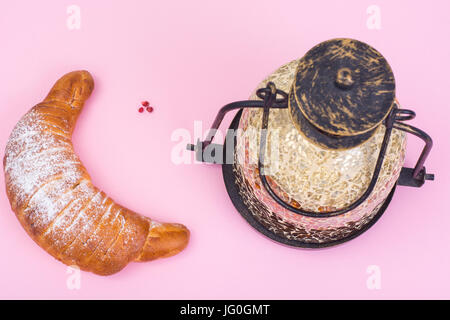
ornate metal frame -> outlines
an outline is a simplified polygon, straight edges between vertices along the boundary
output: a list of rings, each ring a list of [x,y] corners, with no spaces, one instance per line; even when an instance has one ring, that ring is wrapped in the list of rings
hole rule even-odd
[[[258,90],[256,94],[261,100],[247,100],[234,102],[226,105],[220,109],[208,133],[207,137],[203,142],[197,141],[196,145],[188,144],[186,149],[196,152],[196,160],[206,162],[213,162],[208,160],[204,155],[205,149],[210,145],[214,145],[215,148],[223,148],[223,145],[216,144],[212,144],[215,134],[224,118],[225,114],[233,110],[247,108],[263,108],[263,113],[258,164],[260,179],[265,189],[278,204],[294,213],[309,217],[324,218],[342,215],[356,208],[368,198],[375,186],[381,169],[391,134],[393,128],[412,134],[422,139],[426,143],[414,168],[403,167],[398,180],[397,185],[416,187],[420,187],[424,184],[426,180],[434,180],[434,174],[427,173],[424,164],[431,150],[433,143],[431,137],[423,131],[410,125],[403,123],[403,121],[414,119],[416,115],[414,111],[406,109],[399,109],[396,104],[387,117],[383,122],[386,128],[383,140],[372,177],[368,187],[361,197],[351,204],[346,207],[334,211],[324,212],[317,212],[309,211],[294,207],[284,201],[273,191],[268,182],[264,173],[264,158],[267,141],[267,133],[270,109],[284,109],[288,107],[288,94],[281,90],[277,89],[274,83],[269,82],[266,87]]]

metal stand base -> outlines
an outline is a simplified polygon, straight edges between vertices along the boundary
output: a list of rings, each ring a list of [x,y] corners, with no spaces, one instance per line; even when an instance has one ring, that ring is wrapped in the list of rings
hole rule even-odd
[[[307,248],[322,248],[337,245],[353,239],[362,234],[378,221],[388,206],[394,194],[396,186],[395,185],[375,216],[364,227],[341,239],[322,243],[307,243],[296,240],[290,240],[272,232],[266,228],[259,222],[257,221],[244,203],[239,193],[239,188],[236,184],[235,174],[233,170],[233,165],[224,163],[222,166],[223,177],[227,191],[236,209],[248,223],[262,234],[275,241],[289,246]],[[229,128],[235,131],[238,127],[240,118],[242,113],[242,108],[234,118]],[[227,150],[227,141],[225,141],[223,151]],[[234,148],[236,145],[234,140],[234,142]]]

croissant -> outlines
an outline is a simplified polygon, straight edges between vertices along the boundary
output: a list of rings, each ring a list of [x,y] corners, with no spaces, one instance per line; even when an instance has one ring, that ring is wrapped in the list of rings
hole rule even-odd
[[[35,242],[55,258],[68,265],[77,265],[80,269],[100,275],[111,275],[121,270],[131,261],[141,262],[174,255],[184,249],[188,242],[190,233],[186,227],[180,224],[160,223],[138,214],[116,203],[103,192],[94,186],[85,168],[74,151],[71,138],[77,118],[94,87],[93,77],[86,71],[74,71],[65,75],[57,81],[43,102],[38,104],[22,117],[13,130],[7,144],[3,163],[7,193],[11,206],[22,226]]]

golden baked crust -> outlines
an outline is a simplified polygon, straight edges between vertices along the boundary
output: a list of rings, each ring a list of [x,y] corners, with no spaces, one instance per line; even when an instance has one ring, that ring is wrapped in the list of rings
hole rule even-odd
[[[45,99],[24,115],[13,130],[7,144],[3,163],[7,194],[13,210],[22,225],[35,242],[54,257],[68,265],[76,265],[83,270],[93,272],[100,275],[108,275],[118,272],[131,261],[147,261],[162,257],[172,256],[185,248],[189,239],[189,230],[181,224],[159,223],[131,211],[119,205],[92,184],[90,177],[74,151],[71,138],[76,121],[83,107],[84,102],[90,95],[94,87],[92,76],[86,71],[75,71],[65,75],[57,81]]]

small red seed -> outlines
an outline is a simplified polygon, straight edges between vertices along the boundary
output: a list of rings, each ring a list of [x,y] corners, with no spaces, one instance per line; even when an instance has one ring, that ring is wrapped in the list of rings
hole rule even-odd
[[[146,108],[148,112],[153,112],[154,108],[153,110],[153,107],[148,107]]]
[[[141,107],[137,110],[141,113],[145,112],[144,111],[144,108],[142,107]]]
[[[148,107],[149,106],[149,102],[147,101],[143,101],[141,102],[142,106]]]

